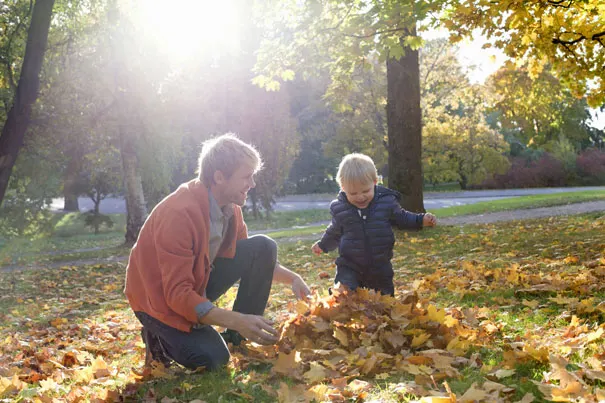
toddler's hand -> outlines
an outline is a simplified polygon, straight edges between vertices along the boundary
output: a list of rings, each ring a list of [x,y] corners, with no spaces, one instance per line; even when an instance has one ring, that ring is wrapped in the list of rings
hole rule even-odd
[[[323,252],[318,243],[317,241],[312,247],[312,252],[317,255],[321,255],[322,251]]]
[[[436,226],[437,224],[437,220],[436,216],[430,213],[426,213],[423,218],[423,227],[429,227]]]

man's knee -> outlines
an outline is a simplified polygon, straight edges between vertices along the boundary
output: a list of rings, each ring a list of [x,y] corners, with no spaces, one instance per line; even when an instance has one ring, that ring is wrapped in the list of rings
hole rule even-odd
[[[265,235],[256,235],[248,239],[252,242],[254,246],[254,250],[258,252],[260,257],[267,260],[266,264],[267,264],[273,269],[276,263],[277,259],[277,245],[275,241],[271,238]]]

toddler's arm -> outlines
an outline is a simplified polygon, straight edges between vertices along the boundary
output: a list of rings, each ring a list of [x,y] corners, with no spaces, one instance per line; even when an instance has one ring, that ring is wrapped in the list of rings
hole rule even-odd
[[[431,213],[425,213],[423,217],[423,227],[436,226],[437,224],[437,220],[436,216]]]
[[[414,213],[407,211],[401,207],[399,203],[395,201],[394,205],[392,222],[400,229],[419,229],[423,228],[424,216],[426,215],[423,213]]]
[[[339,244],[342,233],[341,227],[337,220],[332,211],[331,212],[332,216],[332,220],[326,229],[320,241],[317,242],[313,245],[312,250],[316,254],[320,254],[322,251],[326,253],[337,248]],[[319,253],[317,251],[319,248]]]

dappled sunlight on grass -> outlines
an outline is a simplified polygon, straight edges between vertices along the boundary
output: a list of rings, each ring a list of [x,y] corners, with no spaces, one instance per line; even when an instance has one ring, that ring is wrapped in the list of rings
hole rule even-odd
[[[487,225],[430,228],[417,232],[398,232],[394,260],[397,300],[365,294],[345,303],[327,295],[334,275],[334,253],[314,256],[310,249],[314,239],[279,245],[279,261],[302,275],[317,294],[308,304],[295,303],[290,288],[275,285],[265,313],[282,329],[282,341],[272,348],[249,346],[245,356],[236,351],[229,368],[215,373],[192,372],[175,367],[142,373],[144,349],[139,333],[140,326],[123,297],[124,263],[54,268],[0,274],[0,397],[9,399],[58,398],[67,400],[172,399],[183,403],[198,398],[211,403],[226,399],[237,402],[342,397],[346,399],[405,401],[427,396],[482,396],[483,401],[516,402],[528,394],[543,402],[543,396],[594,399],[602,394],[605,320],[605,219],[599,214]],[[219,300],[219,306],[230,307],[236,295],[236,287]],[[417,305],[407,305],[404,299],[416,294]]]

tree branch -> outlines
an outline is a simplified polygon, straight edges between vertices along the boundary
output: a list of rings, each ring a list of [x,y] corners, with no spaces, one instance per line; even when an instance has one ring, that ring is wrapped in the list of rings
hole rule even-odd
[[[574,1],[572,0],[548,0],[547,3],[555,7],[566,8],[570,8]],[[562,3],[566,3],[567,1],[567,5],[566,5]]]
[[[576,39],[567,41],[563,40],[559,38],[553,38],[552,41],[553,44],[570,45],[576,44],[577,43],[583,40],[588,40],[588,39],[597,41],[601,43],[602,43],[601,39],[600,38],[605,36],[605,31],[597,33],[596,33],[589,37],[586,37],[585,35],[578,33],[568,32],[564,32],[565,34],[580,35]]]

